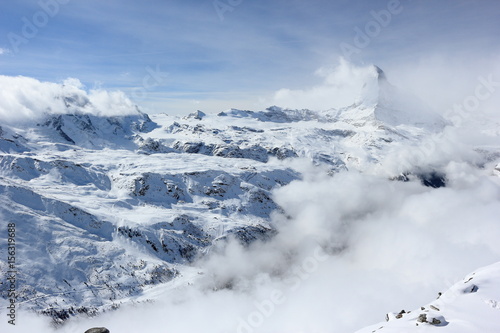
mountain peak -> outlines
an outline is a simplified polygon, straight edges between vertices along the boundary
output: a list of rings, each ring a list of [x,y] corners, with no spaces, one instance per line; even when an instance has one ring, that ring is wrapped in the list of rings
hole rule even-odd
[[[354,104],[361,105],[371,107],[373,107],[381,103],[384,96],[391,94],[392,86],[388,81],[384,71],[379,67],[375,65],[371,65],[367,70],[364,78],[364,82],[361,89],[358,97]]]
[[[373,65],[374,69],[376,70],[378,79],[379,81],[382,80],[387,80],[385,74],[385,72],[379,67],[375,65]]]
[[[373,65],[368,68],[366,77],[359,96],[355,103],[351,106],[344,109],[339,114],[338,119],[357,124],[364,124],[370,121],[381,122],[391,126],[406,125],[410,125],[428,129],[433,131],[441,129],[447,124],[442,117],[431,110],[429,106],[412,94],[401,90],[389,82],[385,73],[380,67]]]

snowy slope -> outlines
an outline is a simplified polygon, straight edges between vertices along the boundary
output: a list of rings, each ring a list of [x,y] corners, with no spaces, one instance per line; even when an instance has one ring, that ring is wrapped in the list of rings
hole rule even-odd
[[[462,280],[453,285],[446,291],[438,294],[437,299],[416,309],[387,314],[385,322],[368,327],[358,331],[358,333],[379,332],[429,332],[433,331],[461,333],[476,332],[497,332],[500,326],[500,287],[498,283],[500,276],[500,262],[491,265],[477,270],[469,274]]]

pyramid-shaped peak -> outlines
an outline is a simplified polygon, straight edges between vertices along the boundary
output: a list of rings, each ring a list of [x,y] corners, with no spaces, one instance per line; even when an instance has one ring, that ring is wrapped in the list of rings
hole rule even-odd
[[[441,129],[446,125],[445,121],[422,101],[412,94],[401,90],[394,86],[388,81],[384,72],[381,68],[375,65],[371,65],[367,76],[360,92],[360,95],[353,107],[345,109],[338,118],[352,123],[363,124],[369,121],[374,121],[381,122],[387,125],[395,126],[402,125],[410,125],[435,130]]]
[[[375,65],[372,65],[367,68],[367,76],[363,79],[365,80],[363,84],[358,98],[356,104],[360,104],[371,107],[384,103],[386,99],[390,97],[393,93],[394,87],[389,83],[387,79],[384,71],[379,67]]]
[[[375,69],[377,74],[377,79],[378,77],[379,81],[382,80],[387,80],[385,73],[381,68],[375,65],[373,65],[374,69]]]

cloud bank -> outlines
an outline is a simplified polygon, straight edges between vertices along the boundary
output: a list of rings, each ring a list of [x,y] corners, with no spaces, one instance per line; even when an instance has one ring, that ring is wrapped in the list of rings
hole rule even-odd
[[[21,77],[0,76],[0,116],[0,121],[9,124],[31,121],[36,121],[48,114],[85,113],[101,116],[112,116],[127,115],[137,113],[137,108],[123,92],[119,91],[92,90],[87,91],[78,79],[70,78],[61,83],[42,82],[33,78]]]
[[[351,105],[360,98],[364,84],[372,79],[376,78],[377,73],[373,70],[373,66],[357,66],[340,57],[339,65],[334,67],[323,67],[317,70],[315,74],[323,80],[321,84],[305,89],[293,90],[285,88],[281,89],[274,94],[273,103],[279,106],[296,109],[302,109],[306,108],[316,110],[326,110],[334,108],[339,108]]]

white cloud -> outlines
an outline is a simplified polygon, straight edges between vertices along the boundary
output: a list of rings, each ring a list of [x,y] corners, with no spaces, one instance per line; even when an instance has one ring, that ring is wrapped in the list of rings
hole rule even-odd
[[[10,52],[10,50],[9,49],[1,48],[0,49],[0,55],[9,54]]]
[[[50,321],[43,317],[35,314],[18,308],[16,320],[15,321],[15,325],[9,324],[7,320],[0,320],[0,330],[4,333],[26,333],[35,331],[46,332],[52,332],[53,327],[50,322]]]
[[[316,86],[306,89],[292,90],[284,88],[276,92],[274,96],[274,104],[284,107],[301,109],[304,108],[316,110],[325,110],[352,105],[359,97],[364,84],[371,78],[375,77],[376,73],[373,66],[358,67],[341,58],[338,66],[331,68],[324,67],[317,70],[315,74],[323,79],[322,83]]]
[[[276,310],[255,332],[284,331],[292,327],[297,331],[328,331],[351,332],[372,322],[381,321],[386,312],[418,307],[470,271],[476,268],[496,261],[500,256],[500,246],[496,240],[500,235],[496,213],[500,208],[500,180],[490,175],[492,170],[480,170],[462,158],[461,153],[459,160],[444,164],[449,186],[441,189],[430,189],[417,182],[396,182],[370,173],[344,172],[331,177],[322,177],[312,174],[277,191],[275,199],[287,213],[287,219],[278,218],[275,222],[281,225],[280,232],[271,243],[258,245],[247,250],[232,246],[218,259],[214,257],[208,266],[209,272],[223,281],[233,280],[233,290],[252,294],[259,302],[274,289],[287,290],[287,301]],[[310,275],[305,268],[301,274],[306,276],[294,291],[287,287],[287,277],[294,274],[294,268],[312,257],[315,242],[325,246],[335,253],[327,261],[309,265]]]
[[[137,112],[136,107],[126,95],[120,91],[93,90],[87,91],[78,79],[71,78],[67,79],[61,84],[41,81],[31,78],[19,76],[18,77],[0,76],[0,85],[2,89],[0,93],[0,120],[7,123],[11,123],[38,120],[46,114],[84,113],[112,116],[133,114]]]
[[[497,53],[491,54],[478,52],[473,49],[470,54],[466,52],[451,54],[444,54],[436,53],[426,54],[416,59],[410,64],[402,61],[389,64],[387,69],[391,74],[392,83],[411,91],[429,104],[437,111],[444,114],[455,105],[463,104],[468,97],[476,95],[476,88],[481,84],[480,77],[487,80],[491,77],[493,82],[491,94],[485,99],[481,99],[477,109],[469,113],[472,118],[477,118],[474,114],[486,115],[500,121],[498,106],[500,102],[500,58]],[[479,91],[484,94],[484,88]]]

